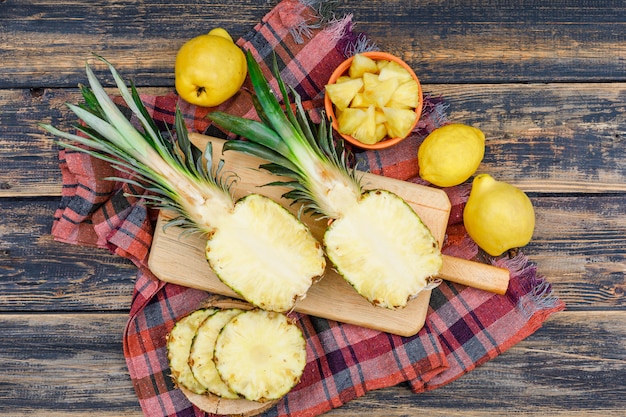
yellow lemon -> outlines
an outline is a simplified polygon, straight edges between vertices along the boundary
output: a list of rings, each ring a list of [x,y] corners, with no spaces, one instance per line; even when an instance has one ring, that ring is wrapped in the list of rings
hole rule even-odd
[[[470,178],[477,170],[484,156],[485,146],[485,136],[482,131],[474,127],[458,123],[441,126],[428,135],[420,146],[418,152],[419,174],[421,178],[437,186],[446,187],[458,185]]]
[[[230,98],[239,91],[247,75],[247,65],[244,53],[233,41],[227,31],[221,28],[216,28],[205,34],[191,39],[181,46],[177,54],[175,64],[175,86],[179,95],[189,103],[205,107],[217,106]]]
[[[471,192],[463,213],[464,225],[471,238],[484,250],[492,256],[498,256],[510,249],[524,246],[529,243],[532,237],[535,225],[535,216],[532,203],[526,194],[518,188],[508,183],[496,180],[487,174],[480,174],[473,179]]]

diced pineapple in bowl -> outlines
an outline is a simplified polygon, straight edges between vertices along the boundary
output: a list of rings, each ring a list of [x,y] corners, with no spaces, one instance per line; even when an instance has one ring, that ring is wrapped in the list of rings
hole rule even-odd
[[[359,53],[346,60],[334,71],[325,87],[325,108],[327,115],[332,121],[333,128],[347,141],[358,147],[366,149],[382,149],[395,145],[407,137],[415,127],[421,114],[423,105],[423,97],[421,85],[413,70],[401,59],[389,53],[375,51]]]

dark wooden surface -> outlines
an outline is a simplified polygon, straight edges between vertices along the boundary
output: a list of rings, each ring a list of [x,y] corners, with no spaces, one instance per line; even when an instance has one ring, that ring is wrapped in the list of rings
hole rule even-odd
[[[412,65],[428,93],[441,94],[448,100],[450,119],[478,126],[487,134],[487,155],[480,169],[528,190],[537,210],[537,228],[533,241],[525,250],[567,304],[567,310],[550,318],[539,331],[494,360],[445,387],[426,394],[414,395],[403,385],[370,393],[327,415],[354,416],[466,415],[471,416],[624,416],[626,405],[626,128],[626,3],[622,0],[523,0],[363,1],[351,0],[338,3],[338,12],[353,12],[358,30],[365,31],[383,49],[402,56]],[[43,120],[67,127],[71,119],[62,103],[78,101],[77,83],[84,82],[84,61],[93,51],[105,55],[126,76],[134,79],[143,92],[171,92],[175,51],[184,41],[217,25],[227,28],[235,38],[247,32],[275,3],[264,0],[154,2],[137,0],[73,2],[45,0],[0,0],[0,330],[0,416],[140,416],[141,412],[125,367],[121,342],[136,271],[129,262],[105,252],[57,243],[50,237],[51,217],[59,201],[60,179],[54,143],[34,125]]]

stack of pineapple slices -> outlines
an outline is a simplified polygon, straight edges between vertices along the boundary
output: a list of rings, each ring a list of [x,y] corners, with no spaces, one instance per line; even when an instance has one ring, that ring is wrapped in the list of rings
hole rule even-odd
[[[299,381],[306,363],[306,342],[300,329],[283,314],[260,309],[246,310],[233,308],[200,308],[179,320],[169,334],[167,340],[168,359],[175,384],[199,395],[212,394],[224,399],[243,399],[263,403],[279,399],[292,389]]]
[[[355,54],[346,75],[340,76],[335,83],[326,85],[325,90],[334,106],[337,119],[337,128],[340,133],[351,136],[361,142],[369,145],[374,144],[386,138],[404,137],[409,134],[418,116],[415,110],[419,105],[420,96],[418,83],[406,69],[394,61],[381,59],[375,60],[361,54]]]

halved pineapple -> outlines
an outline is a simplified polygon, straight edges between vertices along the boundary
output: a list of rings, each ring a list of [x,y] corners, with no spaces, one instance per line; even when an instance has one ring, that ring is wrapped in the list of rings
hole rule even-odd
[[[167,336],[167,341],[166,345],[172,378],[175,384],[183,387],[197,394],[203,394],[207,391],[207,387],[200,383],[195,377],[188,362],[191,348],[194,337],[198,328],[204,321],[208,317],[215,313],[217,310],[210,308],[195,310],[178,321]]]
[[[323,249],[303,223],[291,221],[293,215],[277,202],[255,194],[251,194],[240,199],[230,217],[222,219],[220,226],[207,242],[206,251],[208,262],[221,280],[243,298],[258,307],[268,310],[283,312],[291,310],[296,300],[305,296],[315,277],[323,275],[326,262],[320,263],[320,258],[323,254]]]
[[[240,397],[234,392],[223,382],[218,373],[213,360],[214,349],[218,335],[224,326],[236,316],[244,311],[236,308],[231,308],[218,311],[214,314],[208,317],[204,321],[198,328],[194,338],[189,356],[189,365],[197,381],[205,387],[211,393],[227,399],[236,399]]]
[[[392,309],[404,307],[408,301],[426,287],[429,278],[437,274],[442,267],[442,257],[436,240],[411,207],[403,200],[393,193],[383,190],[375,190],[364,193],[361,200],[340,218],[335,220],[327,230],[324,237],[327,255],[342,276],[363,296],[375,305]],[[380,216],[386,218],[385,222],[375,221],[372,216]]]
[[[283,314],[257,309],[241,313],[225,325],[217,337],[214,353],[216,368],[221,378],[232,390],[248,400],[263,402],[279,399],[287,393],[299,382],[306,363],[306,342],[300,329]]]

